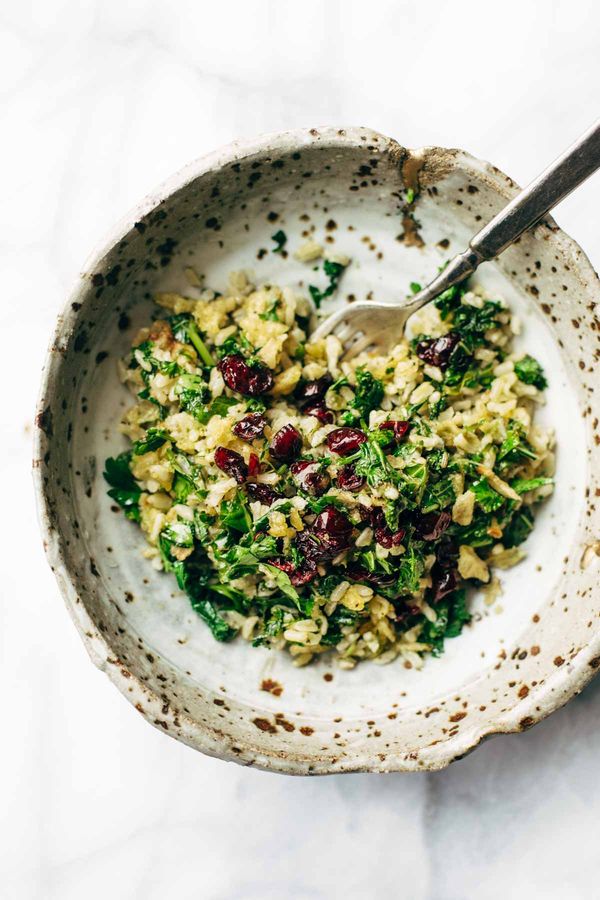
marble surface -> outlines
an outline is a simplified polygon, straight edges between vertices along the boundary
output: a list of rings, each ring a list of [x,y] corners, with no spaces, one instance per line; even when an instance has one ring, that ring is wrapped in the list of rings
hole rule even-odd
[[[507,0],[497,14],[481,2],[315,0],[270,2],[123,0],[36,0],[0,7],[0,43],[3,186],[0,225],[0,266],[6,294],[0,309],[3,381],[14,388],[3,396],[0,437],[4,512],[2,525],[0,632],[3,729],[0,750],[0,882],[5,898],[73,900],[104,898],[243,900],[400,897],[409,900],[483,900],[510,897],[578,900],[598,894],[600,830],[600,682],[527,734],[495,739],[443,773],[292,780],[204,758],[151,729],[91,665],[59,598],[38,539],[29,472],[31,420],[46,343],[69,285],[97,238],[143,194],[187,161],[236,137],[300,126],[365,123],[413,146],[431,143],[468,148],[525,182],[593,120],[598,111],[600,7],[590,0],[551,3]],[[599,176],[562,205],[555,217],[600,266]]]

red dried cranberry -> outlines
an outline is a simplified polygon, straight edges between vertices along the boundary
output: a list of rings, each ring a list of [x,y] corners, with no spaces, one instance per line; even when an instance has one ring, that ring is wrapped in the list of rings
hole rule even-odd
[[[383,587],[389,586],[393,584],[395,580],[394,575],[383,573],[374,573],[358,566],[351,566],[346,570],[346,574],[349,579],[361,583],[368,583]]]
[[[328,447],[331,451],[339,455],[346,455],[355,452],[363,442],[367,440],[365,433],[359,429],[348,427],[340,427],[332,431],[328,434],[326,439]]]
[[[316,565],[313,561],[305,559],[301,565],[297,567],[290,561],[284,560],[274,560],[268,560],[270,564],[285,572],[289,576],[291,584],[295,587],[303,586],[313,580],[318,575]]]
[[[260,469],[261,469],[258,455],[255,453],[250,453],[248,465],[248,473],[250,476],[254,476],[260,473]]]
[[[454,332],[450,332],[440,337],[421,341],[417,344],[416,351],[418,357],[426,363],[444,370],[447,366],[453,350],[460,341],[460,335]]]
[[[274,381],[271,371],[260,364],[249,365],[240,354],[233,354],[224,357],[219,363],[218,367],[223,377],[225,384],[232,390],[247,396],[256,396],[267,392],[272,388]]]
[[[393,431],[394,438],[399,444],[408,432],[410,428],[410,423],[407,421],[390,421],[392,420],[384,422],[379,426],[380,430],[389,430]]]
[[[432,575],[431,602],[435,603],[439,602],[442,598],[451,593],[457,588],[458,581],[455,569],[448,569],[435,572]]]
[[[248,467],[244,461],[243,457],[238,453],[221,446],[216,448],[214,456],[214,460],[217,467],[232,477],[240,484],[244,482],[248,475]]]
[[[416,532],[418,537],[426,541],[431,541],[438,540],[451,524],[452,519],[450,511],[443,511],[439,513],[434,512],[421,515],[416,523]]]
[[[331,424],[334,420],[334,416],[332,412],[325,407],[323,403],[318,402],[307,406],[303,409],[303,414],[316,417],[322,424]]]
[[[345,515],[333,506],[327,506],[316,518],[310,530],[319,543],[318,558],[324,559],[332,558],[350,545],[352,538],[352,525]]]
[[[269,448],[271,456],[280,461],[284,462],[288,462],[294,459],[300,452],[302,445],[302,439],[296,428],[290,424],[286,424],[272,437]]]
[[[258,500],[263,504],[269,506],[279,497],[274,490],[266,484],[254,483],[247,483],[246,486],[247,493],[251,500]]]
[[[348,464],[341,467],[337,474],[336,479],[338,487],[343,490],[354,492],[360,491],[366,482],[366,478],[356,473],[354,464]]]
[[[250,442],[256,438],[262,436],[267,422],[266,418],[261,413],[250,413],[234,425],[232,429],[233,433],[244,441]]]
[[[333,381],[332,376],[327,373],[318,379],[306,382],[300,385],[295,392],[295,397],[300,405],[313,404],[318,401],[322,400]]]
[[[330,479],[326,472],[322,471],[318,463],[307,461],[300,461],[290,465],[290,471],[297,486],[304,491],[314,496],[319,496],[327,490],[330,484]]]
[[[374,534],[376,542],[382,546],[388,549],[401,544],[406,532],[401,528],[394,532],[386,526],[375,528]]]

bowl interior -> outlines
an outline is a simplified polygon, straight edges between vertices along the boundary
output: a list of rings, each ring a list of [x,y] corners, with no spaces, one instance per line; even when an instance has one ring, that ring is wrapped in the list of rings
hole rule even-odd
[[[386,666],[362,664],[351,672],[339,671],[328,658],[297,670],[289,657],[238,641],[218,645],[169,576],[155,572],[141,554],[144,544],[140,530],[113,510],[102,476],[104,459],[127,447],[115,426],[132,399],[117,378],[116,360],[127,351],[133,334],[153,313],[152,295],[158,290],[190,290],[182,270],[190,265],[205,276],[206,285],[224,291],[231,270],[246,269],[256,284],[268,282],[304,289],[316,277],[311,266],[295,261],[292,251],[308,236],[353,259],[334,302],[403,298],[411,281],[423,282],[502,206],[513,187],[499,172],[455,151],[429,150],[414,156],[381,136],[360,130],[286,136],[212,158],[185,173],[121,229],[115,245],[95,258],[75,294],[51,361],[42,406],[42,472],[54,559],[76,620],[94,656],[151,721],[205,751],[286,771],[435,767],[464,752],[487,732],[529,725],[576,687],[560,678],[563,664],[573,668],[597,631],[598,597],[594,590],[596,518],[590,456],[595,449],[588,383],[597,341],[584,323],[596,284],[574,245],[547,223],[506,252],[499,263],[483,265],[476,279],[492,294],[505,298],[524,325],[517,343],[540,359],[549,376],[548,403],[539,411],[539,421],[556,429],[559,450],[556,494],[541,508],[524,562],[502,575],[503,596],[490,608],[476,592],[470,597],[474,623],[447,645],[442,659],[428,659],[420,672],[396,662]],[[282,228],[287,236],[288,257],[274,252],[273,233]],[[592,546],[591,567],[579,565],[586,546]],[[417,202],[407,207],[406,187],[417,188]],[[276,696],[264,689],[266,681],[280,688]]]

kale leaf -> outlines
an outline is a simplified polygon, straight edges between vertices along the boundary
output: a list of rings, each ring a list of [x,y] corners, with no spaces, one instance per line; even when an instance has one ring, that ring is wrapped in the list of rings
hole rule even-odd
[[[131,451],[125,451],[114,458],[108,457],[105,462],[105,469],[103,476],[111,487],[107,494],[124,510],[126,517],[136,522],[140,522],[140,515],[139,502],[141,491],[130,470]]]
[[[322,301],[332,295],[336,289],[340,278],[346,267],[340,263],[325,260],[323,268],[325,274],[329,280],[328,286],[322,290],[313,285],[309,285],[308,290],[318,310]]]
[[[287,242],[287,235],[281,229],[271,236],[271,239],[275,242],[276,246],[272,251],[274,253],[281,253],[283,250]]]
[[[147,431],[145,437],[134,442],[132,450],[134,455],[142,455],[160,448],[169,439],[169,434],[163,429],[151,427]]]
[[[520,380],[525,384],[532,385],[541,390],[546,388],[548,383],[542,367],[538,361],[530,355],[526,355],[520,360],[514,364],[514,370]]]
[[[431,654],[437,658],[443,652],[445,639],[458,636],[462,631],[464,625],[471,620],[471,616],[466,607],[466,594],[464,589],[456,591],[450,596],[445,598],[435,606],[437,617],[435,622],[426,621],[419,636],[419,641],[431,645]]]
[[[361,367],[356,370],[356,377],[357,383],[353,405],[360,413],[367,422],[371,411],[379,408],[384,395],[384,387],[382,382],[374,377],[367,369]]]

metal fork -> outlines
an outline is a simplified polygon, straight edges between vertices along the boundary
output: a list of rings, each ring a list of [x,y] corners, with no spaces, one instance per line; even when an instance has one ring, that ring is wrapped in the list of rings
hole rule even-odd
[[[384,353],[401,338],[408,320],[414,313],[450,287],[462,281],[474,272],[481,262],[495,258],[521,235],[600,167],[600,119],[519,194],[473,237],[465,251],[455,256],[433,280],[406,303],[358,302],[337,311],[316,328],[310,340],[322,339],[333,332],[342,342],[345,358],[351,358],[365,351]]]

